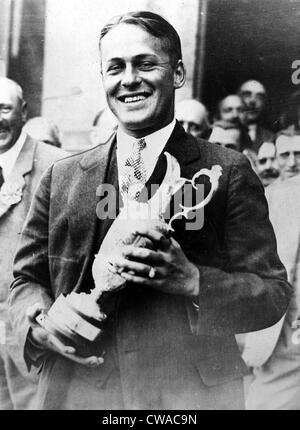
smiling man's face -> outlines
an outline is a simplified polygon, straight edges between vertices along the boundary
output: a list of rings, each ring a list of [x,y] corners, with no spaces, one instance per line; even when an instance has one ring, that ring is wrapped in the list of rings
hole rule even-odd
[[[161,41],[136,25],[128,24],[120,24],[108,32],[101,41],[101,61],[104,87],[108,104],[115,115],[124,131],[133,136],[139,138],[158,130],[171,122],[174,116],[174,90],[184,85],[185,75],[184,66],[180,60],[174,70],[168,54],[162,45]]]
[[[3,153],[10,149],[16,142],[20,134],[26,118],[26,106],[18,97],[16,89],[10,82],[5,79],[0,79],[0,153]]]

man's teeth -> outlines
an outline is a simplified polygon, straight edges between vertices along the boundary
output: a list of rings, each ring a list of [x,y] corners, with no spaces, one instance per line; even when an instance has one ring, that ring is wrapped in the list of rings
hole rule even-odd
[[[126,102],[124,103],[130,103],[140,101],[145,99],[146,97],[142,95],[138,95],[138,96],[129,97],[125,97],[124,101]]]

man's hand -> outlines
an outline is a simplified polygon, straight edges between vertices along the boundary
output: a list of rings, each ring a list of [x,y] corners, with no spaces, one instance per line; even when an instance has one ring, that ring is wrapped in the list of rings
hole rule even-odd
[[[89,356],[91,357],[81,357],[76,355],[76,351],[74,347],[64,345],[58,338],[51,334],[47,331],[40,325],[36,321],[36,317],[44,310],[40,304],[36,303],[28,308],[26,312],[26,315],[30,323],[31,329],[32,329],[30,335],[34,343],[40,346],[39,347],[44,349],[53,351],[62,355],[77,363],[90,367],[96,367],[103,363],[104,360],[103,357]]]
[[[147,237],[155,244],[156,250],[152,250],[133,246],[124,246],[121,252],[121,256],[116,256],[112,262],[115,270],[118,273],[125,279],[136,284],[144,285],[158,289],[166,293],[183,295],[193,298],[197,297],[199,293],[199,272],[196,266],[188,260],[177,241],[172,238],[169,239],[160,233],[152,229],[145,228],[138,231],[139,235]]]

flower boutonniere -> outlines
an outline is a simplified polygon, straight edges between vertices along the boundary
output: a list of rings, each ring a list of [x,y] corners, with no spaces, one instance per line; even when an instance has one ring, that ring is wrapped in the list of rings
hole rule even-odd
[[[10,206],[16,204],[20,202],[22,198],[23,183],[18,182],[14,182],[8,181],[9,182],[4,182],[1,188],[0,193],[0,199],[5,205]]]

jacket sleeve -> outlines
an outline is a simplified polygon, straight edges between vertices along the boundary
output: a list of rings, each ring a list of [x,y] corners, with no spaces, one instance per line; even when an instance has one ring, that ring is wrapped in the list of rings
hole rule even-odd
[[[209,334],[222,335],[226,333],[241,333],[259,330],[275,324],[282,316],[286,310],[293,289],[287,281],[286,272],[277,254],[275,235],[268,214],[268,208],[262,185],[246,159],[239,158],[240,162],[234,164],[231,168],[227,190],[227,208],[224,221],[223,266],[219,268],[199,265],[200,277],[199,310],[196,332],[200,334]]]
[[[28,368],[30,369],[31,364],[38,365],[40,355],[46,352],[44,352],[34,347],[32,343],[28,341],[28,336],[30,328],[26,315],[26,311],[28,307],[38,302],[46,309],[49,309],[53,301],[50,284],[50,280],[48,262],[48,224],[49,202],[51,174],[52,168],[49,168],[45,173],[42,178],[32,201],[28,215],[24,225],[14,263],[14,280],[10,288],[9,300],[9,314],[13,329],[18,339],[19,345],[24,349],[24,357]]]

